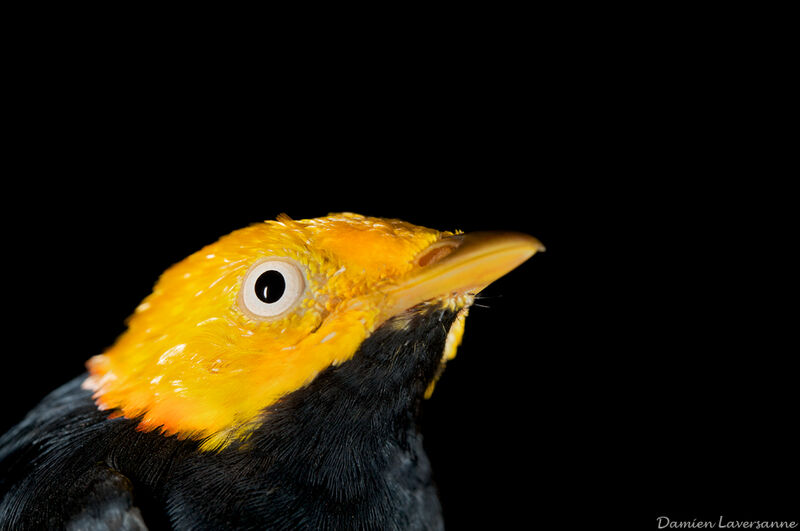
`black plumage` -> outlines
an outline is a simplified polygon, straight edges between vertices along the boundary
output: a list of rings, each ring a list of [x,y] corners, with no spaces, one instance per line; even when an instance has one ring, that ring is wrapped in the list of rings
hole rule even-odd
[[[144,528],[209,529],[442,529],[441,511],[416,420],[426,388],[439,370],[447,333],[457,314],[453,309],[424,304],[385,322],[364,342],[352,359],[321,372],[310,384],[284,397],[263,413],[261,425],[246,439],[219,451],[199,451],[199,441],[137,430],[137,419],[109,418],[109,411],[99,411],[78,378],[51,393],[18,425],[0,439],[0,528],[5,529],[77,528],[84,529],[140,529]]]

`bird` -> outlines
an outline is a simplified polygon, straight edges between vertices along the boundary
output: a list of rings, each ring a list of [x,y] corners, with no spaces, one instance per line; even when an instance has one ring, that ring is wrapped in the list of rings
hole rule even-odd
[[[440,231],[397,220],[345,212],[297,221],[284,214],[233,231],[166,269],[126,322],[126,328],[107,350],[88,359],[85,373],[51,392],[0,439],[0,529],[444,529],[442,511],[418,422],[421,407],[459,347],[470,307],[481,290],[545,248],[537,239],[524,233]]]

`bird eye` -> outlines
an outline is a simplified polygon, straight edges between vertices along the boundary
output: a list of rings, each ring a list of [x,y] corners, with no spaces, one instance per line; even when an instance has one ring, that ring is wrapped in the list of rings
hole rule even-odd
[[[303,273],[298,265],[286,259],[271,259],[254,264],[246,274],[239,296],[239,304],[241,309],[250,316],[259,319],[267,319],[281,316],[293,308],[300,301],[305,290],[305,281]]]

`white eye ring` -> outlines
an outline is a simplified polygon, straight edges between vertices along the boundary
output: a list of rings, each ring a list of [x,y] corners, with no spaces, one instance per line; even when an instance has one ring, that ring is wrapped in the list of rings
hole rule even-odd
[[[289,259],[275,258],[258,262],[252,266],[245,275],[238,298],[239,308],[254,319],[266,320],[280,317],[292,309],[302,300],[306,287],[304,275],[299,265]]]

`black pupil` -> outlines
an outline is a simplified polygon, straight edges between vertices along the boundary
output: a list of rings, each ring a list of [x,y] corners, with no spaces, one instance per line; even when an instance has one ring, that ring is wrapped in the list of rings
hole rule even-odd
[[[255,291],[258,298],[265,303],[273,303],[279,300],[282,296],[286,287],[285,279],[281,273],[275,270],[270,270],[261,274],[257,280],[255,286]]]

